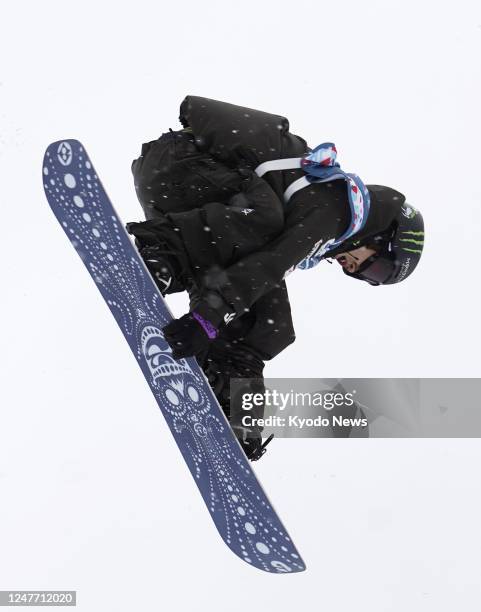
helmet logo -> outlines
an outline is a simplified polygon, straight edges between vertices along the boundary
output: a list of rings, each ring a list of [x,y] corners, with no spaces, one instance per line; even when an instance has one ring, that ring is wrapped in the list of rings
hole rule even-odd
[[[407,274],[409,269],[410,265],[411,258],[410,257],[405,261],[404,261],[401,267],[400,273],[398,277],[398,282],[403,280]]]
[[[406,203],[402,206],[401,211],[404,217],[411,219],[415,217],[417,213],[417,209]]]

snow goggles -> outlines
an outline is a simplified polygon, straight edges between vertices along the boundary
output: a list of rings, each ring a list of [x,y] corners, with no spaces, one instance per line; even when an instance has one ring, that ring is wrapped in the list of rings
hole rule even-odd
[[[366,281],[372,285],[379,285],[386,284],[394,275],[397,269],[396,263],[394,259],[381,253],[372,256],[362,263],[358,270],[354,273],[349,273],[345,271],[346,274],[355,278]]]

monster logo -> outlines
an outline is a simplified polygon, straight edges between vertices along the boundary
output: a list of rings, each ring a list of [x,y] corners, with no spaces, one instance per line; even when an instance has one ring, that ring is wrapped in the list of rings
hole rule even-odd
[[[401,236],[399,238],[399,242],[402,249],[407,252],[418,254],[421,255],[424,243],[424,231],[414,231],[410,230],[401,232]],[[407,264],[409,266],[409,259]]]
[[[184,360],[176,361],[172,357],[170,348],[158,328],[152,325],[148,325],[141,331],[141,349],[151,374],[153,383],[156,387],[162,378],[185,374],[194,375],[188,364]]]

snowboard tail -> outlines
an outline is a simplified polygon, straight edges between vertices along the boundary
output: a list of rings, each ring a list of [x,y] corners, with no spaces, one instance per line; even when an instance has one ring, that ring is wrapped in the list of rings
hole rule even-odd
[[[304,571],[305,566],[298,552],[263,490],[233,433],[203,373],[194,359],[174,360],[161,330],[173,317],[131,241],[108,197],[82,144],[74,139],[54,142],[46,150],[43,166],[43,180],[46,197],[57,219],[82,260],[122,331],[164,416],[218,530],[226,545],[245,562],[266,572],[287,573]]]

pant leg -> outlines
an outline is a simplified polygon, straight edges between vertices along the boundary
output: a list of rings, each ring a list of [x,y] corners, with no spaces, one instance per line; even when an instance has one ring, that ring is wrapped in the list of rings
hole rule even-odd
[[[192,134],[184,131],[165,133],[157,140],[143,145],[141,155],[132,165],[137,195],[148,220],[165,217],[179,233],[193,268],[204,271],[213,265],[223,267],[262,247],[282,230],[284,222],[284,211],[283,204],[269,185],[252,171],[227,167],[210,156],[197,150]]]
[[[270,360],[295,341],[295,331],[293,325],[290,304],[286,285],[284,280],[282,283],[258,300],[253,307],[254,321],[245,336],[244,343],[259,353],[263,360]]]
[[[284,215],[283,204],[264,180],[250,171],[237,185],[238,191],[233,195],[220,201],[213,201],[186,212],[173,212],[166,215],[175,227],[180,231],[185,243],[195,250],[195,257],[204,267],[210,263],[225,267],[234,263],[247,255],[260,249],[282,231],[284,224]]]
[[[263,393],[265,390],[263,374],[265,360],[270,360],[295,340],[295,336],[286,286],[284,282],[259,300],[250,311],[222,329],[219,335],[199,361],[225,414],[235,428],[241,428],[244,411],[242,407],[242,393]],[[259,405],[250,414],[255,418],[262,418],[264,414],[264,405]],[[246,379],[245,383],[238,382],[234,385],[235,395],[231,397],[231,379]],[[191,291],[191,309],[195,307],[197,297],[196,292]]]

